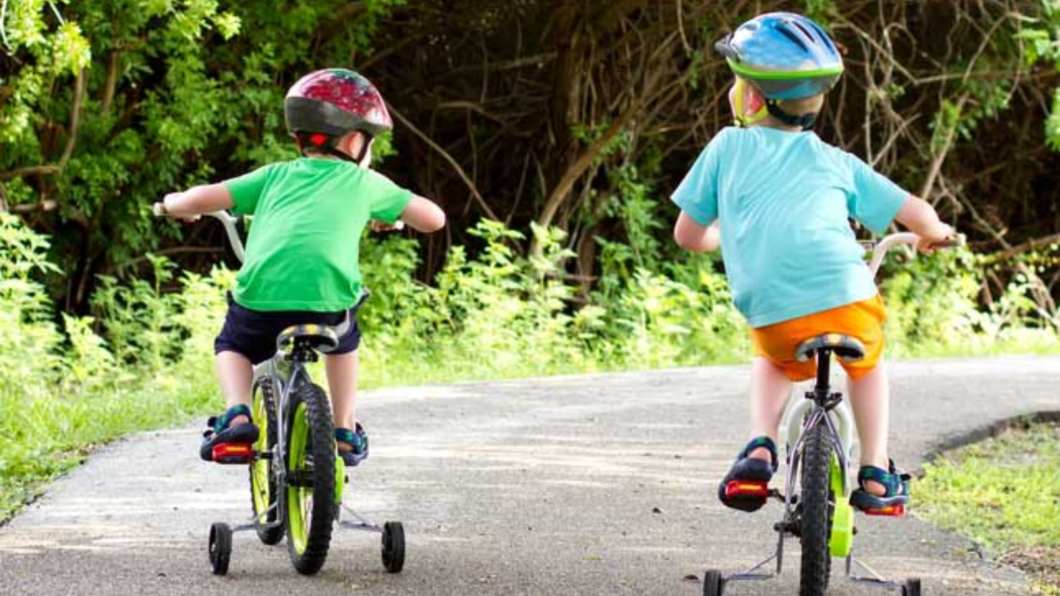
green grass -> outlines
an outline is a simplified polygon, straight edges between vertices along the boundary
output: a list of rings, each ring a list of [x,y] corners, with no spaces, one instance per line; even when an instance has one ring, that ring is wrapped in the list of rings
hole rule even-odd
[[[94,448],[132,432],[167,427],[218,407],[219,401],[209,361],[201,359],[198,364],[185,366],[182,377],[162,373],[148,378],[125,381],[105,390],[70,394],[45,394],[27,399],[22,395],[0,392],[0,427],[13,438],[0,445],[0,523],[6,520],[41,491],[49,480],[79,464]]]
[[[914,484],[918,515],[943,527],[965,534],[998,554],[1001,559],[1024,568],[1038,578],[1039,594],[1060,594],[1060,455],[1060,426],[1044,424],[1006,432],[996,438],[955,451],[926,466],[925,478]]]

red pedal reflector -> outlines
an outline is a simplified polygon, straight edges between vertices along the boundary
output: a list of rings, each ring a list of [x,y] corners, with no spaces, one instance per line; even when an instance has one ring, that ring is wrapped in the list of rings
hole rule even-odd
[[[769,496],[768,483],[763,481],[746,481],[732,480],[726,486],[725,493],[727,498],[736,497],[760,497],[765,498]]]
[[[905,506],[902,504],[881,508],[863,510],[866,515],[874,516],[903,517],[905,514]]]
[[[248,463],[251,461],[253,453],[252,445],[245,443],[228,443],[214,446],[212,450],[212,458],[214,462],[225,464],[235,464]]]

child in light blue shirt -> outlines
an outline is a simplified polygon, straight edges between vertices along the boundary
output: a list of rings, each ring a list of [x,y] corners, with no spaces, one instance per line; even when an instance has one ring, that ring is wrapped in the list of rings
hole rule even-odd
[[[861,445],[861,466],[851,503],[866,512],[907,504],[908,488],[887,454],[889,398],[887,378],[882,364],[884,308],[848,220],[852,218],[880,235],[896,220],[921,237],[918,248],[927,253],[954,234],[927,203],[901,189],[855,156],[822,142],[811,130],[826,94],[843,72],[842,60],[829,36],[812,20],[792,13],[768,13],[745,23],[716,46],[737,76],[729,100],[740,128],[725,128],[712,139],[671,198],[682,209],[673,231],[678,245],[694,251],[721,249],[735,304],[750,324],[753,346],[751,439],[719,487],[719,497],[725,505],[748,512],[759,509],[767,498],[726,490],[730,483],[751,481],[768,482],[777,468],[776,432],[792,383],[815,376],[815,362],[798,362],[794,352],[801,341],[827,331],[857,338],[865,346],[866,358],[856,363],[841,361],[850,379],[850,393]]]

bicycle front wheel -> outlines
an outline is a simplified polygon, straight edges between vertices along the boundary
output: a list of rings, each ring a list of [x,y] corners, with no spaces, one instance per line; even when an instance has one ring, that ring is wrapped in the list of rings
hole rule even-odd
[[[829,464],[832,454],[832,445],[826,424],[820,422],[808,431],[803,446],[800,502],[800,536],[802,548],[800,589],[799,596],[823,596],[828,586],[830,570],[830,479]]]
[[[285,517],[289,554],[295,569],[302,574],[314,574],[323,566],[328,553],[336,505],[335,494],[335,449],[330,405],[326,393],[317,385],[305,384],[294,391],[288,411],[287,472],[287,513]]]

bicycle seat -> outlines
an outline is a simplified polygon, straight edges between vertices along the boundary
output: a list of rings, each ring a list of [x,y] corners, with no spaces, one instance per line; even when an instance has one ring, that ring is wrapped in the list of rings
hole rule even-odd
[[[819,350],[828,349],[832,351],[840,358],[848,362],[854,362],[862,360],[865,356],[865,347],[860,341],[852,337],[836,333],[826,333],[803,341],[796,349],[796,359],[802,363],[813,359]]]
[[[279,351],[286,351],[288,347],[296,341],[301,340],[314,350],[323,353],[330,352],[339,346],[339,337],[334,329],[325,325],[311,324],[303,324],[288,327],[281,332],[277,338],[277,347]]]

